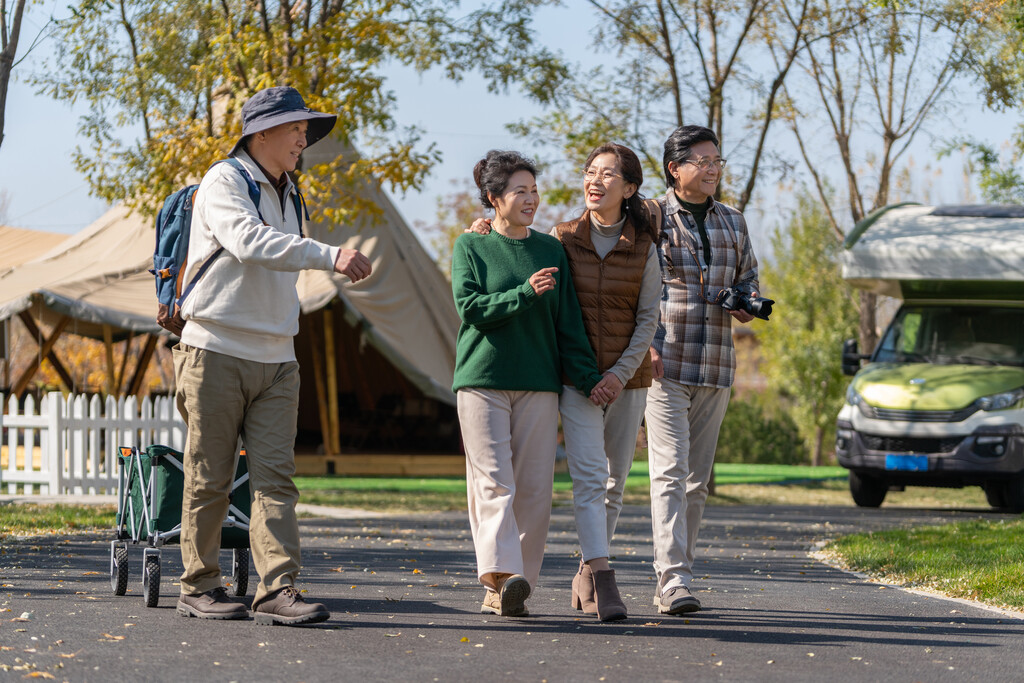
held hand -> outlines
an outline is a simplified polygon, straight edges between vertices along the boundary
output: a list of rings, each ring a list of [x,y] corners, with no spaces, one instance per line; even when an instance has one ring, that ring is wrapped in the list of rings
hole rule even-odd
[[[472,225],[463,232],[474,232],[483,235],[487,235],[491,230],[491,219],[485,218],[479,218],[474,221]]]
[[[603,378],[593,389],[591,395],[591,401],[598,405],[603,404],[609,405],[615,401],[623,389],[623,385],[619,379],[613,374],[609,372],[604,374]],[[600,399],[599,403],[594,399]]]
[[[352,282],[356,282],[365,278],[371,274],[372,270],[372,266],[368,258],[357,250],[353,249],[341,249],[339,253],[334,265],[334,271],[341,274],[348,276]]]
[[[555,279],[554,274],[558,271],[558,267],[548,267],[540,270],[533,274],[529,279],[529,283],[537,296],[539,296],[555,288]]]
[[[659,379],[664,377],[664,366],[661,355],[652,345],[650,351],[652,362],[652,379]]]
[[[755,316],[743,310],[728,311],[737,320],[742,323],[750,323],[755,317]],[[751,298],[757,298],[759,293],[755,291],[751,293]]]

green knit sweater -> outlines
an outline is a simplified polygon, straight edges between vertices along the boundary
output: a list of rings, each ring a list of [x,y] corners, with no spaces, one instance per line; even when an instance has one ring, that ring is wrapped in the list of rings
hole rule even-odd
[[[485,235],[465,233],[456,240],[452,260],[452,284],[455,303],[462,322],[458,336],[453,392],[465,387],[561,393],[563,372],[578,389],[587,395],[601,378],[583,323],[566,256],[559,241],[554,237],[531,230],[525,240],[510,239],[495,231]],[[530,276],[545,267],[557,267],[556,288],[537,297],[529,281]]]

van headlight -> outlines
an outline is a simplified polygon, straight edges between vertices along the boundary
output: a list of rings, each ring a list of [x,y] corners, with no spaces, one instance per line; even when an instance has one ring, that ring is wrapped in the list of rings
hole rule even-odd
[[[858,406],[863,400],[859,393],[855,391],[852,382],[846,392],[846,401],[849,405],[854,406]]]
[[[1013,390],[978,398],[976,404],[980,410],[989,411],[1005,410],[1012,407],[1016,404],[1024,399],[1024,386]]]

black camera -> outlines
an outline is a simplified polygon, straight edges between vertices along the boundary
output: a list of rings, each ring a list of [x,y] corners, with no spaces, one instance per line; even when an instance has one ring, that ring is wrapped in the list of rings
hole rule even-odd
[[[761,297],[752,297],[748,294],[734,288],[727,288],[720,291],[715,302],[727,310],[742,310],[756,317],[767,321],[772,312],[773,300]]]

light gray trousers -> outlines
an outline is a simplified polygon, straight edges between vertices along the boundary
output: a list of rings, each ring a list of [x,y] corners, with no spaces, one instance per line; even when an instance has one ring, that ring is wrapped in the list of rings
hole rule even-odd
[[[573,387],[564,386],[559,405],[569,469],[572,480],[575,519],[583,561],[610,556],[610,545],[622,506],[622,498],[627,476],[633,461],[637,437],[644,412],[647,389],[624,390],[613,403],[606,407],[596,406],[583,394]]]
[[[700,523],[707,497],[719,432],[727,408],[730,395],[730,389],[692,386],[662,378],[654,380],[647,396],[646,419],[648,438],[654,559],[653,565],[658,582],[657,595],[670,588],[690,585],[693,578],[692,568]]]

